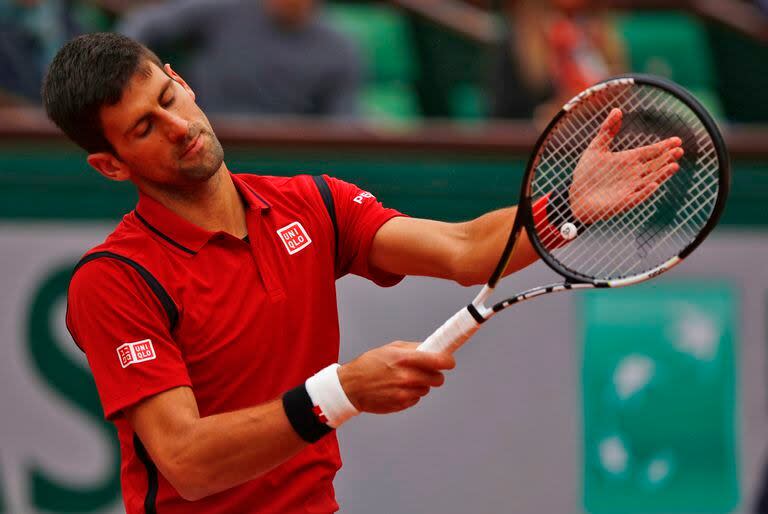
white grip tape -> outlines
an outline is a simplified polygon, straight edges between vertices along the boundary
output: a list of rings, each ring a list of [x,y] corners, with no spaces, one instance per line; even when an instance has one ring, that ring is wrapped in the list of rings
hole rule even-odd
[[[462,345],[479,329],[480,325],[465,307],[455,314],[427,338],[417,349],[421,351],[434,352],[444,352],[453,353]]]

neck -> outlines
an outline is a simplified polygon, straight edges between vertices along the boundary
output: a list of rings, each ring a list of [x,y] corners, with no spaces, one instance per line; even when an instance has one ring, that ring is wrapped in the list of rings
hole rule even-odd
[[[142,184],[140,190],[186,220],[206,230],[214,232],[221,231],[228,233],[236,237],[241,238],[247,235],[247,229],[244,204],[224,163],[210,179],[201,184],[197,184],[189,188],[163,188],[156,185]]]

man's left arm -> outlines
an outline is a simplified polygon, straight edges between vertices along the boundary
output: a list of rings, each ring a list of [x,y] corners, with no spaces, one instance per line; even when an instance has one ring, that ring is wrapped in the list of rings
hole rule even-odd
[[[483,284],[487,280],[497,263],[509,235],[516,211],[516,206],[490,212],[470,221],[459,223],[450,223],[424,219],[396,217],[383,224],[374,237],[369,255],[369,262],[373,267],[395,274],[429,276],[453,280],[463,285]],[[507,267],[505,275],[523,268],[534,262],[538,257],[524,230]]]

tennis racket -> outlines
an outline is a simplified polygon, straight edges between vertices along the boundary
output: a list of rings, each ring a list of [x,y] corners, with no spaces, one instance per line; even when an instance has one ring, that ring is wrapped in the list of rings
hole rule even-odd
[[[451,317],[419,346],[419,350],[454,352],[475,333],[484,322],[511,305],[548,293],[576,289],[623,287],[652,279],[677,265],[699,246],[716,224],[723,209],[729,188],[730,170],[726,148],[717,127],[704,108],[684,89],[668,81],[646,75],[628,75],[610,79],[587,89],[564,105],[541,134],[527,165],[515,219],[502,255],[487,283],[471,303]],[[495,303],[487,304],[509,262],[523,229],[542,260],[564,279],[560,282],[533,288]]]

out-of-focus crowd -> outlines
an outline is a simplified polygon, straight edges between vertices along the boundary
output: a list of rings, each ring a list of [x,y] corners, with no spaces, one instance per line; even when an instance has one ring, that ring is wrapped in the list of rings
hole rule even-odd
[[[121,32],[144,43],[175,68],[196,91],[200,105],[209,112],[236,115],[291,115],[351,119],[363,117],[416,118],[423,116],[546,119],[562,103],[592,83],[626,71],[646,71],[670,75],[669,63],[650,60],[649,69],[637,70],[627,55],[625,36],[611,13],[600,7],[602,2],[586,0],[513,0],[485,2],[500,27],[497,45],[485,45],[480,59],[484,64],[464,66],[460,57],[452,60],[451,44],[439,31],[425,37],[425,24],[405,22],[401,12],[384,3],[338,2],[311,0],[0,0],[0,105],[39,104],[39,87],[48,62],[64,42],[81,33],[107,30]],[[705,88],[700,92],[717,112],[718,99]],[[442,46],[443,56],[433,50]]]

